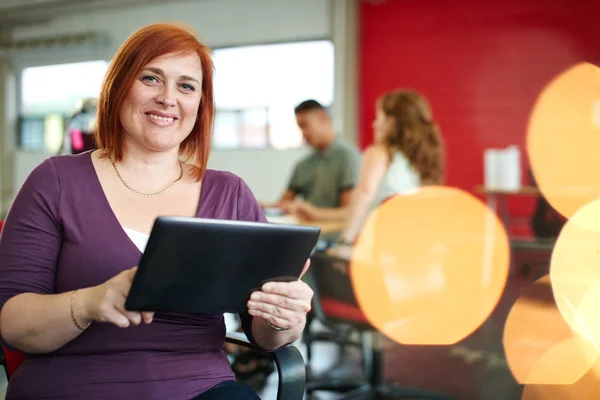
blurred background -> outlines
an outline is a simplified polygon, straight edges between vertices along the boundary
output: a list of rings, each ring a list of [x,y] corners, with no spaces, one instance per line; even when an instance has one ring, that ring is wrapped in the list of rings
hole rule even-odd
[[[384,93],[397,88],[412,88],[427,97],[441,131],[445,149],[445,185],[470,195],[497,219],[499,236],[506,234],[507,259],[496,260],[501,271],[498,288],[480,321],[471,323],[454,343],[424,340],[420,343],[403,342],[376,323],[370,310],[361,310],[375,327],[356,326],[339,316],[328,320],[327,309],[315,317],[315,332],[340,332],[364,345],[368,341],[365,332],[383,334],[374,357],[382,363],[377,380],[446,393],[458,399],[593,399],[597,378],[593,372],[597,353],[585,367],[573,367],[569,353],[545,353],[575,331],[554,300],[556,289],[546,280],[559,233],[572,213],[563,212],[551,195],[552,178],[542,172],[548,157],[556,162],[556,171],[571,171],[568,166],[584,162],[588,171],[600,170],[596,160],[563,155],[532,136],[534,108],[549,85],[572,67],[585,63],[593,68],[600,62],[600,2],[589,0],[451,0],[169,0],[0,0],[0,216],[4,216],[21,185],[33,168],[48,156],[80,152],[93,147],[95,99],[114,52],[136,30],[155,21],[181,21],[189,24],[214,51],[216,114],[209,168],[229,170],[243,177],[259,200],[274,204],[285,190],[296,163],[311,152],[297,124],[293,108],[305,99],[314,99],[327,108],[336,134],[362,151],[372,143],[376,100]],[[374,353],[332,338],[313,342],[305,337],[298,345],[311,352],[311,374],[329,382],[372,378],[373,372],[362,365]],[[593,92],[592,99],[573,108],[573,98],[564,97],[565,116],[561,112],[536,115],[562,127],[575,126],[568,118],[586,121],[585,129],[561,134],[586,135],[600,130],[600,82],[574,78],[573,85]],[[531,372],[544,353],[557,374],[531,379]],[[521,298],[527,307],[512,325],[506,320]],[[595,149],[598,140],[588,137],[575,142],[581,151]],[[397,245],[410,247],[408,230],[399,226]],[[340,392],[316,390],[309,394],[318,398],[340,398]],[[467,234],[457,223],[439,228],[455,235]],[[272,378],[262,396],[274,399]],[[569,248],[566,243],[562,266],[568,270]],[[594,192],[599,182],[587,181],[581,184]],[[574,369],[581,372],[564,379],[561,372]],[[586,378],[576,395],[568,391]],[[472,305],[478,305],[479,295],[471,295]],[[443,266],[461,272],[456,263]],[[591,321],[597,320],[593,309],[587,314]],[[343,228],[331,228],[334,237]],[[431,321],[431,329],[444,330]],[[534,166],[535,151],[541,161]],[[456,315],[470,310],[457,308]]]

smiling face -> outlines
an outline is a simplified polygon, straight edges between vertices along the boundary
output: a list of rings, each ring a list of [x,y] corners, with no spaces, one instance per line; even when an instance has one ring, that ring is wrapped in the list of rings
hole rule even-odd
[[[168,54],[154,59],[141,70],[134,82],[120,110],[120,119],[124,132],[126,145],[140,147],[147,151],[156,152],[163,152],[179,148],[180,144],[191,132],[195,124],[202,93],[202,76],[201,61],[197,54],[191,53],[184,55]]]

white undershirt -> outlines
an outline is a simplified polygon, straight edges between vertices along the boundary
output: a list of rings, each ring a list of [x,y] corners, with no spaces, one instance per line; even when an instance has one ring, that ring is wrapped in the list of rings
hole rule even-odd
[[[150,235],[148,235],[148,234],[131,229],[124,227],[123,226],[123,230],[126,232],[130,239],[142,253],[144,252]]]

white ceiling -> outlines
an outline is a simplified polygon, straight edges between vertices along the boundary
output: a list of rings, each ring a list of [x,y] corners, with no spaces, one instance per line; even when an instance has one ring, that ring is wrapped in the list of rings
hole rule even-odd
[[[119,7],[122,6],[140,4],[140,5],[165,0],[0,0],[0,25],[4,26],[17,25],[46,20],[60,14],[85,10],[93,11],[98,9]]]
[[[41,5],[53,3],[60,3],[60,0],[5,0],[0,3],[0,9],[4,10],[36,6]]]

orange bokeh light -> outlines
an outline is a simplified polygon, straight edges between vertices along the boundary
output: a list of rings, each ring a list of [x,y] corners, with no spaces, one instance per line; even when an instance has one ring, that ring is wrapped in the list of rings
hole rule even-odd
[[[600,309],[598,305],[600,301],[600,258],[600,198],[586,205],[576,212],[563,228],[556,242],[551,259],[550,278],[557,306],[565,321],[581,336],[593,342],[600,342]]]
[[[550,82],[542,92],[537,101],[531,114],[528,128],[527,147],[532,170],[541,191],[555,209],[568,218],[578,209],[590,201],[600,197],[600,159],[597,154],[600,144],[600,68],[588,63],[580,63],[567,70]]]
[[[512,308],[505,325],[503,341],[507,361],[512,374],[519,383],[543,385],[567,385],[575,383],[588,372],[598,358],[598,354],[592,343],[576,334],[562,318],[555,304],[549,277],[545,276],[524,291]]]
[[[588,370],[584,376],[576,382],[570,385],[526,385],[523,392],[522,400],[597,400],[600,396],[600,362],[596,362],[594,366]],[[567,369],[571,366],[563,362],[558,365],[562,369]]]
[[[354,248],[350,268],[350,273],[357,300],[362,310],[371,323],[390,338],[402,344],[453,344],[466,337],[481,325],[494,309],[506,285],[509,263],[509,243],[504,227],[495,214],[478,199],[466,192],[455,188],[430,186],[422,188],[413,193],[399,195],[387,201],[369,216]]]

